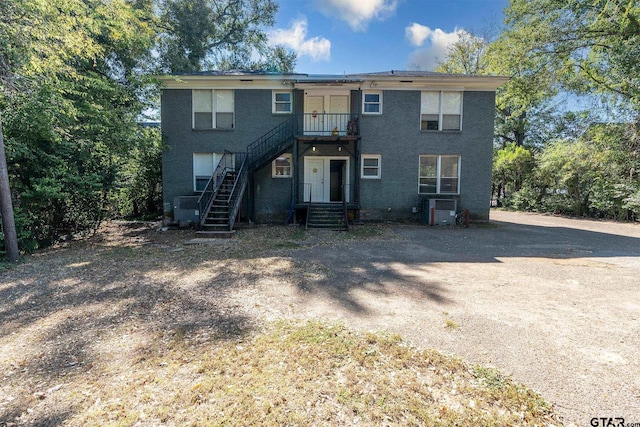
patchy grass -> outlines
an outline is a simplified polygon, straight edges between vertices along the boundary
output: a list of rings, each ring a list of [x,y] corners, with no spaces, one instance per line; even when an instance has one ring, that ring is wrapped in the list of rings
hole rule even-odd
[[[445,319],[445,327],[451,329],[459,329],[460,327],[460,325],[456,322],[450,319]]]
[[[411,347],[398,336],[353,331],[340,324],[277,320],[284,315],[270,312],[255,295],[255,286],[329,279],[333,273],[323,264],[293,262],[287,255],[299,248],[341,242],[349,233],[306,231],[298,227],[261,227],[239,231],[234,239],[211,245],[182,245],[194,235],[189,231],[160,232],[146,223],[111,223],[90,239],[64,243],[24,258],[22,263],[0,272],[0,425],[208,425],[559,425],[551,409],[538,395],[492,370],[480,367],[470,368],[458,359]],[[387,227],[369,224],[348,239],[378,239],[397,238]]]
[[[209,342],[195,348],[189,344],[188,335],[175,335],[165,352],[138,359],[127,376],[114,384],[105,378],[95,387],[91,398],[69,422],[73,425],[95,425],[108,423],[119,425],[168,423],[174,425],[345,425],[350,424],[383,425],[497,425],[546,424],[553,420],[549,407],[534,393],[497,374],[492,376],[483,368],[470,369],[460,360],[444,356],[432,350],[418,350],[405,344],[399,336],[369,333],[359,334],[340,325],[311,322],[300,324],[280,321],[261,333],[238,340]],[[494,381],[500,377],[499,387]]]

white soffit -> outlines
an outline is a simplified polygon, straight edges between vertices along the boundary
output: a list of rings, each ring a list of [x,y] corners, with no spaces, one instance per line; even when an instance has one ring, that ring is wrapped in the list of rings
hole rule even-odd
[[[466,91],[494,91],[499,87],[509,81],[509,77],[495,76],[461,76],[448,75],[423,77],[395,76],[380,76],[376,78],[370,78],[360,79],[338,76],[274,75],[249,75],[245,76],[231,75],[178,75],[174,76],[164,76],[159,79],[165,89],[264,89],[275,90],[324,88],[329,87],[340,88],[352,90],[439,90]]]

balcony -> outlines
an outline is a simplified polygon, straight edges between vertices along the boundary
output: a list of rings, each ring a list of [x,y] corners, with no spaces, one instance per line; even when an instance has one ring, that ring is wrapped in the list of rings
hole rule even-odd
[[[355,140],[359,139],[359,123],[357,115],[346,113],[304,113],[302,121],[302,131],[297,138],[302,141],[307,140],[344,141]]]

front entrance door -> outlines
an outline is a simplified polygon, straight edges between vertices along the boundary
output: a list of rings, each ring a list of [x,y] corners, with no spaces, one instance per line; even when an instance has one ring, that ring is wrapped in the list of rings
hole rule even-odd
[[[310,201],[310,196],[312,202],[325,202],[324,187],[325,182],[324,171],[324,159],[317,157],[305,157],[304,164],[304,201],[306,202]]]
[[[344,180],[346,172],[346,160],[330,160],[330,181],[329,185],[330,201],[333,202],[343,202],[343,192]]]
[[[349,157],[333,157],[305,156],[304,161],[304,202],[309,202],[311,196],[311,202],[321,203],[338,202],[342,202],[343,186],[348,190],[349,178],[348,174],[349,166]],[[345,191],[348,202],[349,200],[349,192]]]

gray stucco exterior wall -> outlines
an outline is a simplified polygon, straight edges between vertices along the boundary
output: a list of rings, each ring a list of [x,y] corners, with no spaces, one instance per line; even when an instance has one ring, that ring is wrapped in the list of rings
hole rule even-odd
[[[344,146],[352,156],[344,150],[338,153],[335,145],[321,145],[315,153],[308,151],[309,144],[297,143],[298,159],[294,159],[294,172],[297,176],[298,188],[293,189],[293,178],[272,178],[270,163],[254,172],[252,185],[245,196],[252,198],[256,220],[260,222],[279,222],[285,220],[292,198],[292,191],[298,193],[298,201],[302,201],[300,184],[304,181],[304,156],[350,156],[349,175],[351,202],[359,201],[361,209],[361,220],[374,220],[392,218],[422,218],[420,213],[412,213],[412,207],[422,210],[424,198],[457,198],[458,210],[469,209],[474,218],[488,218],[491,189],[492,144],[495,109],[495,92],[463,92],[462,131],[420,131],[420,112],[421,94],[420,90],[384,90],[383,95],[383,114],[379,115],[361,115],[361,91],[351,91],[351,110],[359,116],[360,140]],[[240,152],[259,137],[291,116],[272,113],[272,91],[259,89],[235,89],[234,94],[235,117],[233,130],[192,130],[192,91],[188,89],[164,89],[162,97],[162,124],[163,138],[169,149],[163,154],[163,195],[166,207],[172,208],[173,197],[193,194],[193,153],[221,153],[225,150]],[[460,195],[418,195],[419,156],[422,154],[460,155]],[[359,179],[359,200],[355,200],[357,178],[360,173],[360,159],[363,154],[381,155],[381,179]],[[302,113],[304,91],[294,91],[294,111]]]
[[[265,133],[290,117],[290,114],[272,114],[272,90],[234,90],[234,103],[235,109],[234,126],[233,130],[192,130],[192,91],[188,89],[163,90],[161,108],[162,132],[164,141],[168,148],[163,154],[163,199],[166,206],[171,205],[174,197],[194,194],[193,183],[193,153],[222,153],[226,150],[233,152],[244,152],[249,144]],[[266,179],[267,173],[259,169],[256,175]],[[276,187],[287,187],[285,182],[272,184]],[[269,165],[262,169],[268,170],[268,178],[270,179],[271,170]]]
[[[473,217],[488,218],[491,187],[491,173],[494,107],[494,92],[465,92],[463,96],[463,122],[461,131],[420,131],[420,91],[383,91],[383,115],[361,115],[361,154],[381,154],[381,179],[361,179],[361,219],[375,219],[419,216],[412,213],[412,208],[422,209],[424,198],[458,198],[458,210],[469,209]],[[419,156],[424,154],[461,155],[460,176],[460,196],[418,194],[419,168]]]

